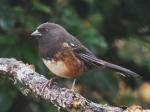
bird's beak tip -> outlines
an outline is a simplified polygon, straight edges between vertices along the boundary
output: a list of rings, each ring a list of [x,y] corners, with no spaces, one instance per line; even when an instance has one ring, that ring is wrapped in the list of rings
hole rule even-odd
[[[34,32],[30,34],[31,37],[40,36],[42,36],[42,34],[37,30],[34,31]]]

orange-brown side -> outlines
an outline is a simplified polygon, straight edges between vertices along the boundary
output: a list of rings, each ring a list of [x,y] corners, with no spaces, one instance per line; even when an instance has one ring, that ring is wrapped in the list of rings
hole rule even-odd
[[[60,62],[58,61],[63,61],[67,68],[67,71],[65,73],[66,77],[75,77],[80,75],[81,73],[86,71],[87,69],[83,62],[78,59],[73,52],[73,49],[66,43],[64,43],[61,50],[58,52],[56,54],[53,59],[57,62],[57,61]]]

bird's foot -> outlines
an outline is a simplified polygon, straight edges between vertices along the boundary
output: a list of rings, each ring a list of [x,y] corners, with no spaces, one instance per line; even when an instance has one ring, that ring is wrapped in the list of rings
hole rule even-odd
[[[76,82],[76,79],[74,79],[73,82],[71,89],[73,91],[74,91],[74,87]]]
[[[58,78],[59,77],[55,77],[51,78],[50,80],[48,80],[42,85],[41,89],[41,93],[43,93],[43,92],[48,85],[51,86],[52,85],[55,83],[56,83],[56,82]],[[49,85],[49,84],[50,84],[51,85]]]

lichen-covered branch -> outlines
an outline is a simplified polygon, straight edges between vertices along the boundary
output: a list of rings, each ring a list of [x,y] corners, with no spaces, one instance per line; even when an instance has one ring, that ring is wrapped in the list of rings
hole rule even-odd
[[[79,94],[74,92],[74,91],[64,88],[61,88],[55,83],[48,85],[41,93],[41,89],[44,84],[49,80],[44,77],[45,76],[38,74],[40,73],[35,72],[33,68],[27,64],[25,64],[21,61],[17,61],[16,59],[10,58],[12,59],[4,58],[0,58],[0,74],[8,77],[14,79],[14,81],[19,83],[24,87],[29,90],[29,93],[31,93],[45,100],[52,102],[53,104],[63,108],[70,112],[72,111],[77,112],[117,112],[121,112],[124,110],[120,107],[116,107],[112,106],[104,105],[93,103],[93,102],[88,100]]]

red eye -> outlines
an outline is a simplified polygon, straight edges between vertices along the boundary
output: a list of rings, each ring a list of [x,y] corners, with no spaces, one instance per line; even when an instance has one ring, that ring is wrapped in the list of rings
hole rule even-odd
[[[42,33],[48,32],[48,29],[46,28],[39,28],[38,31]]]
[[[43,29],[47,32],[48,32],[48,29],[47,28]]]

